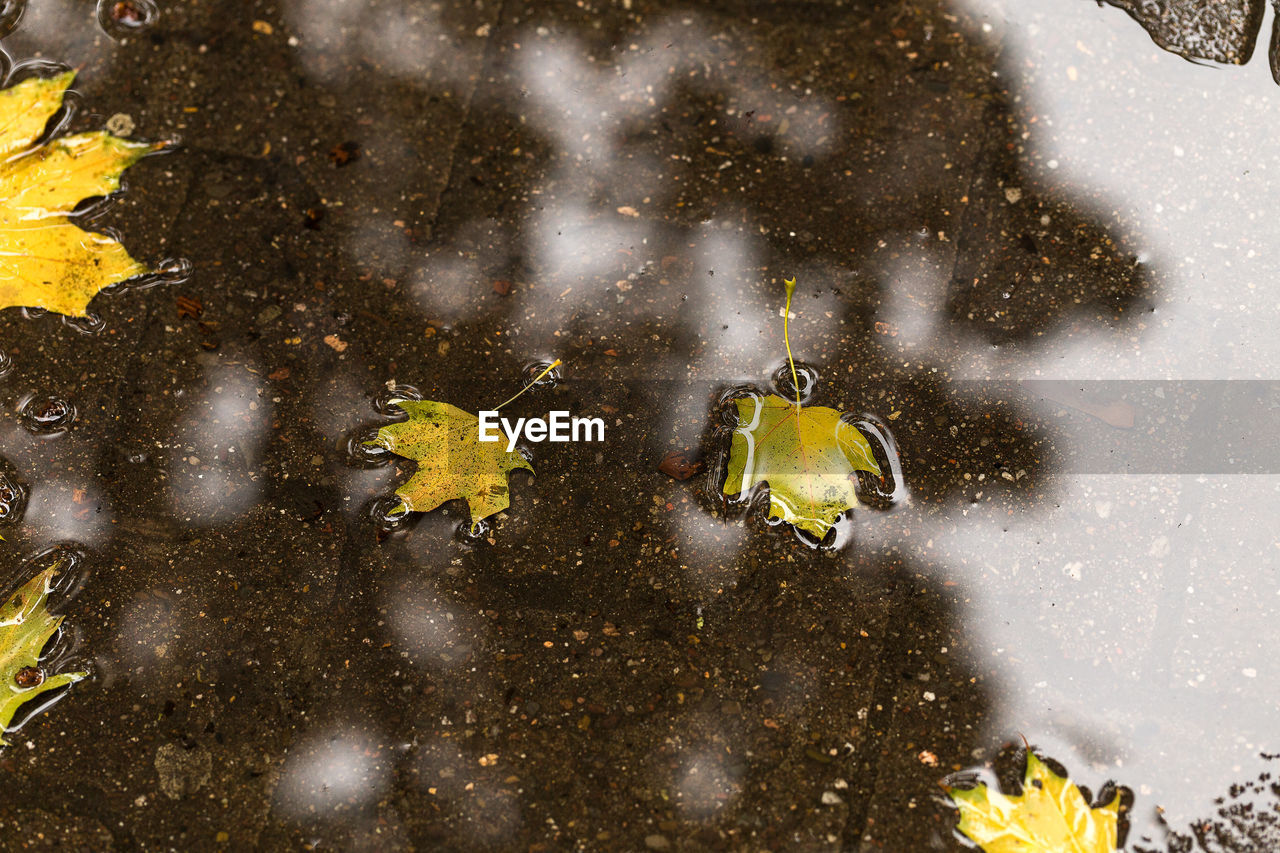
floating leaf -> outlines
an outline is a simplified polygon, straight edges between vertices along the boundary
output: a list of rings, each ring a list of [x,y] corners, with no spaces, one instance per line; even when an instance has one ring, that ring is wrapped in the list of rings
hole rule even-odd
[[[449,404],[432,401],[392,400],[409,415],[408,420],[381,427],[372,443],[418,463],[417,471],[396,493],[407,511],[428,511],[451,499],[466,499],[473,524],[510,506],[507,475],[519,467],[533,472],[532,466],[517,452],[506,450],[507,438],[492,442],[479,442],[479,417]]]
[[[733,434],[724,493],[730,496],[748,491],[759,484],[768,484],[771,518],[782,519],[822,540],[841,514],[857,504],[852,478],[857,470],[881,474],[867,439],[835,409],[818,406],[801,406],[776,395],[737,398],[738,424]]]
[[[843,512],[853,509],[857,502],[853,479],[857,470],[881,475],[867,439],[834,408],[801,405],[798,376],[789,341],[789,318],[796,282],[794,278],[785,281],[784,338],[797,400],[791,402],[777,395],[740,397],[736,400],[738,419],[732,438],[726,478],[722,490],[727,497],[742,494],[763,483],[768,486],[770,501],[769,518],[782,520],[822,540]]]
[[[944,781],[942,786],[960,809],[959,830],[988,853],[1115,853],[1122,793],[1118,790],[1107,804],[1092,808],[1075,784],[1054,772],[1028,749],[1022,795],[1008,796],[981,783],[971,788],[957,788]]]
[[[82,200],[116,192],[125,169],[162,146],[122,139],[105,132],[86,133],[55,139],[43,145],[35,145],[50,118],[57,113],[76,72],[67,72],[51,78],[30,78],[0,92],[0,309],[15,306],[44,309],[73,317],[85,317],[88,303],[103,287],[150,272],[149,268],[131,258],[121,243],[105,235],[82,230],[66,218]]]
[[[48,675],[41,666],[41,653],[51,637],[58,631],[64,617],[48,613],[46,602],[55,575],[67,565],[60,560],[25,584],[0,609],[0,734],[7,730],[15,714],[21,706],[44,693],[76,682],[86,677],[85,671]]]

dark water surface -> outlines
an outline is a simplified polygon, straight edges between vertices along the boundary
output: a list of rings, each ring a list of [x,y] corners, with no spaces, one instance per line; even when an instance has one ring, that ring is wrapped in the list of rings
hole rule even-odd
[[[1095,792],[1108,779],[1133,790],[1131,847],[1280,850],[1268,773],[1280,748],[1274,607],[1280,602],[1275,314],[1278,91],[1263,64],[1208,69],[1163,52],[1120,11],[1052,0],[860,2],[162,2],[154,22],[104,33],[92,2],[36,0],[3,45],[16,60],[41,57],[79,68],[76,130],[127,115],[140,139],[181,138],[179,150],[140,162],[105,219],[138,258],[190,260],[186,282],[96,297],[102,329],[87,335],[53,317],[0,312],[0,339],[13,367],[0,380],[0,467],[29,494],[0,524],[6,584],[16,586],[56,544],[79,548],[82,585],[62,606],[74,651],[93,675],[15,733],[0,757],[2,843],[106,849],[583,850],[959,850],[939,778],[1000,759],[1024,736]],[[680,482],[657,470],[670,449],[716,459],[715,401],[731,385],[766,382],[782,363],[782,278],[799,277],[790,331],[796,356],[819,373],[814,402],[881,418],[897,442],[907,496],[890,509],[858,508],[843,550],[814,550],[755,515],[728,517],[702,476]],[[533,445],[536,477],[512,476],[512,506],[479,541],[458,536],[462,503],[381,530],[370,508],[408,478],[412,464],[365,464],[348,454],[349,438],[380,422],[390,383],[474,412],[510,397],[537,360],[563,359],[563,380],[511,405],[523,417],[556,408],[607,420],[605,443]],[[34,434],[20,412],[43,397],[72,404],[76,419],[57,434]]]

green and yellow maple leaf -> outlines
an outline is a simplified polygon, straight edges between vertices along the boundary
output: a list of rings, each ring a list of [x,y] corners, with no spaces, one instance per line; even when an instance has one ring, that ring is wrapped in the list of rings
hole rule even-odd
[[[9,728],[15,714],[21,706],[44,693],[76,682],[86,677],[86,672],[72,672],[48,675],[41,666],[41,653],[51,637],[58,631],[64,617],[50,614],[45,606],[52,587],[53,579],[67,564],[60,560],[25,583],[0,609],[0,735]],[[6,743],[0,737],[0,746]]]
[[[122,173],[142,157],[164,146],[131,141],[101,131],[58,138],[42,145],[36,145],[50,118],[57,113],[76,74],[71,70],[51,78],[29,78],[0,92],[0,309],[10,307],[40,308],[73,317],[86,317],[88,302],[106,286],[152,272],[147,266],[133,259],[119,242],[105,235],[83,230],[67,219],[83,199],[107,195],[118,190]]]
[[[737,398],[738,424],[733,434],[724,493],[729,496],[740,494],[762,483],[769,487],[770,518],[781,519],[822,539],[842,514],[857,505],[852,477],[857,470],[881,474],[867,439],[835,409],[818,406],[801,406],[776,395]]]
[[[738,418],[731,445],[723,494],[730,497],[742,494],[761,484],[768,486],[770,504],[769,517],[787,522],[821,540],[835,524],[841,514],[857,506],[853,478],[858,470],[879,476],[881,472],[867,439],[834,408],[801,405],[798,389],[799,385],[789,343],[788,319],[796,280],[786,280],[787,297],[784,318],[784,339],[798,398],[791,402],[777,395],[740,397],[736,401]]]
[[[407,511],[430,511],[448,500],[465,499],[469,505],[472,525],[510,506],[508,476],[515,469],[534,470],[529,462],[517,452],[506,450],[506,438],[493,442],[479,442],[479,417],[445,402],[394,400],[409,416],[407,420],[381,427],[372,443],[418,463],[417,469],[410,479],[395,492]]]
[[[1077,786],[1067,778],[1060,776],[1028,749],[1022,795],[1008,796],[983,784],[970,788],[955,788],[944,781],[943,787],[961,811],[958,829],[988,853],[1116,853],[1122,793],[1118,790],[1107,804],[1092,808]]]

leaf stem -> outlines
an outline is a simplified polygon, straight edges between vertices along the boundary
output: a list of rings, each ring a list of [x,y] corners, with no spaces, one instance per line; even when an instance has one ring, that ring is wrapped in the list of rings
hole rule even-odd
[[[789,318],[793,295],[796,288],[796,279],[794,278],[784,279],[784,285],[786,289],[786,302],[784,310],[784,339],[793,380],[793,387],[796,397],[796,409],[802,408],[797,372],[789,341]]]
[[[495,411],[512,402],[532,387],[555,368],[561,365],[562,361],[557,358],[523,388],[509,399],[495,407]]]

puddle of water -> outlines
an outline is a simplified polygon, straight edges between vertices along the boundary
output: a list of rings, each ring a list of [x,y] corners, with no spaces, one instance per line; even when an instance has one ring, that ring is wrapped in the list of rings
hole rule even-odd
[[[83,586],[66,608],[95,676],[22,730],[32,761],[15,761],[8,819],[67,840],[106,837],[117,845],[670,849],[959,849],[937,780],[991,760],[1021,732],[1095,791],[1109,778],[1134,790],[1133,833],[1166,850],[1155,809],[1179,832],[1218,813],[1217,797],[1260,776],[1273,753],[1278,679],[1267,655],[1280,475],[1259,424],[1271,424],[1275,255],[1270,117],[1278,95],[1261,64],[1208,70],[1161,52],[1119,12],[1043,1],[883,4],[873,10],[653,7],[292,2],[231,26],[215,8],[168,6],[134,30],[131,9],[30,3],[5,47],[82,67],[73,131],[127,115],[141,138],[185,137],[188,148],[134,166],[126,195],[100,215],[143,257],[188,256],[151,288],[123,287],[94,301],[95,321],[72,328],[38,312],[0,312],[0,520],[12,560],[66,540],[85,547]],[[792,396],[778,309],[783,277],[800,279],[789,323],[803,393],[859,420],[887,477],[822,550],[720,508],[721,392],[747,384]],[[505,399],[556,357],[564,373],[511,405],[526,414],[561,408],[606,421],[603,445],[538,445],[535,476],[511,478],[511,508],[473,531],[464,506],[394,515],[408,467],[365,446],[370,427],[400,416],[393,399],[448,400],[472,412]],[[657,467],[673,450],[709,472],[676,480]]]

